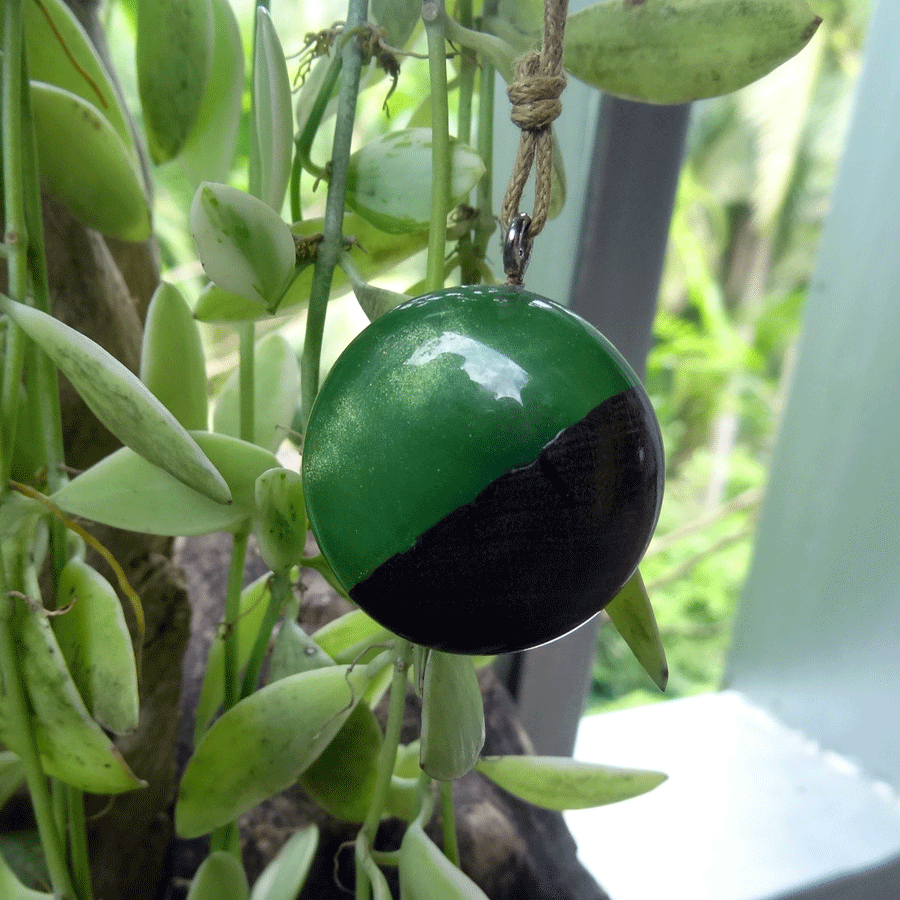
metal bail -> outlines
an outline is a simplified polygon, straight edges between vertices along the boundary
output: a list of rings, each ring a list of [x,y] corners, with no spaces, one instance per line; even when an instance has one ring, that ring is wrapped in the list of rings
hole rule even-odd
[[[528,234],[531,222],[531,217],[521,212],[512,221],[507,231],[503,247],[503,258],[504,270],[510,284],[519,285],[523,283],[524,274],[529,262],[532,246],[532,241]]]

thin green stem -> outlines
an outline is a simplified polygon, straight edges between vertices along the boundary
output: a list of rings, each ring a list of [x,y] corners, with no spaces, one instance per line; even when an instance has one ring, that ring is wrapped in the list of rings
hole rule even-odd
[[[330,64],[318,93],[303,128],[295,141],[295,153],[292,167],[290,189],[291,213],[293,221],[298,222],[303,218],[300,199],[300,184],[302,171],[305,169],[316,177],[323,176],[323,170],[312,162],[310,155],[312,144],[330,100],[342,68],[343,57],[341,53],[336,53]]]
[[[465,50],[462,55],[459,79],[459,100],[457,136],[462,143],[470,144],[472,136],[473,98],[477,66],[474,52]],[[479,279],[479,272],[471,232],[467,230],[458,241],[457,248],[460,262],[462,284],[476,283]],[[462,26],[471,28],[473,21],[472,0],[459,0],[458,13]]]
[[[301,418],[304,428],[319,388],[321,352],[327,306],[334,272],[343,249],[342,229],[347,178],[362,64],[362,54],[355,37],[344,42],[342,50],[342,75],[332,148],[331,171],[327,195],[323,238],[317,253],[310,296],[304,345],[301,358]],[[346,32],[350,34],[367,20],[368,0],[349,0]]]
[[[443,836],[444,852],[450,862],[459,867],[460,860],[455,815],[455,810],[453,794],[453,781],[440,783],[441,811],[441,817]]]
[[[238,701],[238,691],[237,686],[239,649],[237,624],[240,614],[240,603],[246,553],[249,539],[250,527],[248,523],[234,533],[225,600],[224,643],[224,698],[223,703],[225,711],[229,709]]]
[[[71,786],[67,786],[67,808],[69,828],[69,852],[75,887],[79,900],[89,900],[93,897],[90,873],[85,812],[84,807],[84,796],[82,791]]]
[[[467,28],[449,16],[445,16],[446,37],[454,43],[478,53],[483,62],[487,62],[502,74],[508,83],[513,79],[515,58],[519,55],[513,47],[502,39],[494,35]]]
[[[447,218],[449,211],[450,181],[450,150],[445,37],[444,23],[445,19],[442,0],[424,0],[422,14],[427,39],[431,88],[432,138],[432,195],[426,269],[426,284],[429,291],[436,290],[444,286],[444,259],[446,254]]]
[[[240,694],[241,698],[247,697],[256,690],[266,650],[274,628],[282,611],[293,596],[288,571],[273,572],[270,578],[270,594],[268,604],[254,642],[245,672]]]
[[[377,831],[386,803],[399,745],[405,707],[408,672],[413,656],[413,644],[398,637],[397,642],[393,677],[390,691],[389,704],[384,736],[378,759],[376,780],[367,814],[356,841],[356,900],[370,900],[370,881],[365,869],[365,861],[372,849]]]
[[[478,95],[479,101],[477,139],[477,148],[486,170],[477,187],[477,204],[478,214],[473,241],[477,260],[482,260],[486,257],[488,243],[496,227],[492,209],[493,136],[495,68],[483,59],[480,71]]]
[[[239,342],[239,429],[241,439],[250,443],[254,442],[255,432],[255,324],[252,320],[238,324]]]

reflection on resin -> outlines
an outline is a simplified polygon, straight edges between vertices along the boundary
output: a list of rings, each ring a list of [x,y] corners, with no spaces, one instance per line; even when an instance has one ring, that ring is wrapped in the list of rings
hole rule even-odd
[[[529,379],[528,373],[511,359],[483,343],[465,335],[447,331],[427,341],[406,361],[406,365],[424,365],[444,355],[460,356],[462,360],[460,367],[474,383],[486,389],[497,399],[510,398],[522,405],[521,391]]]

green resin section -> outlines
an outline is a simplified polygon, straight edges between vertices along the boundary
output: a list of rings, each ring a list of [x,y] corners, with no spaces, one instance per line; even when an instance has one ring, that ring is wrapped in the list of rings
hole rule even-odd
[[[546,444],[601,403],[640,383],[632,369],[607,339],[577,315],[550,300],[511,286],[471,286],[441,290],[406,303],[373,322],[355,339],[336,362],[315,401],[304,440],[303,478],[310,523],[323,554],[348,591],[394,554],[406,551],[425,530],[459,507],[473,500],[488,484],[511,469],[532,462]]]

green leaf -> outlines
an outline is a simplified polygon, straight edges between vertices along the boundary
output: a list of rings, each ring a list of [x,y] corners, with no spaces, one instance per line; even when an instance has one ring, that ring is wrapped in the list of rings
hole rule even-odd
[[[45,83],[32,82],[31,89],[38,162],[41,177],[48,191],[62,203],[79,222],[104,234],[130,241],[144,240],[151,235],[151,214],[142,176],[132,152],[110,122],[94,105],[71,92]]]
[[[351,662],[367,647],[380,643],[393,637],[392,633],[376,622],[361,610],[357,609],[329,622],[312,635],[313,640],[333,659],[339,662]]]
[[[38,891],[25,887],[9,867],[2,855],[0,855],[0,896],[7,900],[55,900],[55,894]]]
[[[291,425],[300,401],[300,374],[296,355],[287,340],[279,332],[272,332],[257,344],[254,362],[254,443],[275,452],[282,443]],[[236,368],[228,377],[217,398],[213,415],[213,427],[216,432],[236,436],[240,436],[239,411],[239,374]]]
[[[230,626],[237,630],[237,672],[242,671],[249,661],[254,641],[264,619],[270,599],[270,573],[266,573],[244,588],[240,597],[238,620]],[[194,739],[195,746],[199,744],[221,706],[224,699],[224,634],[221,628],[214,637],[208,654],[204,676],[195,712]]]
[[[23,601],[16,604],[13,620],[22,653],[22,672],[25,688],[33,711],[36,739],[45,773],[81,790],[102,794],[116,794],[145,785],[132,772],[114,745],[90,715],[66,667],[45,611]],[[0,725],[0,737],[9,748],[16,752],[18,736],[11,728],[8,716],[4,711]]]
[[[93,341],[53,317],[0,295],[0,310],[6,314],[43,349],[72,384],[96,416],[120,441],[149,462],[155,464],[201,494],[223,504],[231,501],[231,494],[223,478],[187,431],[133,373]]]
[[[619,768],[577,761],[567,757],[532,756],[491,756],[482,758],[474,768],[503,789],[534,805],[553,810],[582,809],[618,802],[646,793],[661,784],[667,777],[656,771]]]
[[[244,88],[244,56],[242,38],[232,4],[227,0],[212,0],[214,34],[209,79],[197,117],[197,121],[181,151],[179,161],[191,185],[196,188],[203,181],[228,182],[234,160],[241,117]]]
[[[22,13],[24,24],[29,76],[31,81],[47,83],[76,95],[98,110],[114,129],[134,162],[138,160],[127,113],[105,66],[79,20],[62,0],[42,0],[23,4]]]
[[[372,16],[377,24],[384,28],[386,33],[385,42],[390,46],[402,50],[411,36],[421,16],[422,6],[420,0],[372,0],[371,5]]]
[[[141,380],[187,430],[205,430],[208,426],[207,392],[205,358],[198,327],[187,304],[177,287],[162,281],[154,293],[147,312],[144,331],[140,367]]]
[[[295,900],[309,873],[319,841],[319,828],[314,825],[309,825],[296,832],[282,847],[276,856],[262,872],[254,885],[249,900]]]
[[[300,473],[282,468],[270,469],[258,477],[255,484],[255,500],[256,514],[254,522],[254,531],[260,553],[267,565],[274,571],[283,571],[300,564],[307,538],[307,524],[302,481]]]
[[[1,751],[0,756],[0,810],[4,807],[8,801],[24,782],[25,776],[23,764],[17,755],[10,751]]]
[[[370,280],[387,271],[424,249],[427,244],[427,231],[401,235],[387,234],[354,213],[344,215],[343,232],[349,238],[354,238],[361,248],[355,262],[362,278]],[[258,303],[225,291],[215,285],[211,285],[202,292],[194,311],[195,318],[203,322],[229,322],[262,319],[268,312]],[[309,266],[297,273],[278,306],[277,314],[291,313],[308,302],[313,276],[313,267]],[[323,233],[324,219],[303,220],[292,227],[292,232],[300,238]],[[341,269],[335,269],[332,296],[348,288],[348,279]]]
[[[241,862],[230,852],[220,850],[211,852],[202,863],[193,878],[187,896],[187,900],[246,900],[249,892],[247,877]]]
[[[432,842],[418,822],[414,822],[407,829],[401,843],[399,862],[400,887],[402,900],[433,900],[438,897],[442,900],[489,900],[483,891],[467,876],[449,861],[442,851]]]
[[[206,432],[193,432],[192,436],[221,472],[233,496],[232,504],[220,504],[193,490],[126,448],[122,448],[94,465],[52,495],[53,502],[66,512],[114,527],[146,533],[173,536],[188,536],[235,529],[252,517],[254,506],[254,483],[257,476],[277,465],[277,459],[268,451],[238,439]]]
[[[803,0],[754,0],[750,3],[737,3],[728,0],[606,0],[568,17],[565,33],[564,67],[580,80],[613,94],[647,102],[675,104],[731,92],[765,75],[806,46],[821,21]]]
[[[150,154],[155,163],[163,163],[177,156],[197,123],[208,84],[213,54],[214,14],[211,0],[137,0],[137,57],[138,89]]]
[[[368,677],[364,669],[336,666],[298,674],[270,684],[239,702],[214,723],[197,748],[184,773],[175,812],[177,833],[184,838],[198,837],[234,820],[260,802],[293,784],[301,773],[321,754],[346,721],[366,686]]]
[[[378,760],[383,738],[381,729],[371,709],[363,702],[356,706],[344,725],[318,758],[300,775],[300,784],[309,796],[326,812],[346,822],[363,823],[373,795],[378,772]]]
[[[268,677],[270,683],[295,674],[334,665],[334,661],[311,639],[294,619],[287,619],[282,623],[274,643],[270,660]]]
[[[420,760],[422,769],[433,778],[448,781],[461,777],[475,766],[485,741],[485,728],[482,698],[475,669],[469,657],[430,650],[424,668]]]
[[[614,625],[646,672],[661,690],[665,690],[668,679],[668,666],[656,619],[640,572],[636,570],[624,587],[606,607],[606,611]]]
[[[223,290],[269,308],[280,300],[293,275],[295,267],[295,246],[290,229],[270,206],[249,194],[226,185],[204,182],[197,190],[190,209],[190,227],[201,262],[210,280]]]
[[[255,62],[252,80],[253,89],[249,162],[249,178],[252,192],[280,214],[290,176],[293,146],[293,117],[290,80],[283,50],[271,19],[265,7],[258,7],[255,49]]]
[[[70,673],[88,709],[99,724],[116,734],[126,734],[138,726],[139,704],[136,660],[122,607],[114,589],[103,576],[82,560],[74,558],[68,561],[60,573],[57,585],[57,607],[61,609],[72,604],[68,611],[53,618],[53,630]]]
[[[396,130],[377,138],[352,154],[347,175],[346,203],[348,207],[385,232],[397,234],[427,230],[430,218],[432,171],[432,141],[430,128]],[[451,139],[451,169],[450,204],[454,205],[461,202],[476,185],[485,171],[484,164],[475,150],[455,139]]]

